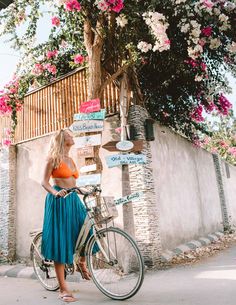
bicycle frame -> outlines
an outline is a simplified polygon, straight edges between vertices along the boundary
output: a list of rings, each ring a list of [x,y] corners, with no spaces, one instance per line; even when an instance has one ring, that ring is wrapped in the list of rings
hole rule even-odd
[[[93,217],[90,213],[90,210],[87,205],[85,200],[82,201],[86,204],[85,205],[87,210],[87,215],[85,219],[82,227],[76,242],[75,252],[75,256],[80,256],[82,250],[85,244],[85,253],[87,253],[87,249],[92,238],[94,237],[97,244],[100,250],[103,254],[108,263],[110,260],[101,244],[99,239],[97,236],[97,231],[100,229],[97,229]],[[89,234],[89,232],[92,227],[93,233],[87,242],[86,241],[86,240]],[[108,246],[105,240],[104,242],[106,247],[108,247]],[[111,250],[109,250],[110,252],[113,256],[114,258],[114,255]]]
[[[122,230],[114,227],[114,221],[111,226],[107,223],[113,218],[107,213],[102,213],[103,203],[96,200],[95,196],[98,196],[101,191],[95,187],[93,191],[86,193],[79,190],[84,196],[81,203],[85,206],[87,212],[76,241],[74,250],[73,263],[69,264],[65,264],[65,275],[73,274],[76,269],[76,265],[80,262],[80,257],[85,256],[88,269],[95,284],[102,293],[111,298],[117,300],[122,300],[127,299],[135,295],[142,285],[144,274],[144,266],[141,254],[134,240],[126,233]],[[59,287],[59,283],[56,277],[54,262],[44,258],[40,251],[42,238],[42,229],[30,232],[31,242],[30,250],[35,274],[45,289],[52,291],[56,291]],[[131,260],[127,260],[122,251],[126,249],[130,249],[130,253]],[[72,188],[67,190],[67,197],[71,193],[77,191],[77,188]],[[116,284],[120,286],[120,290],[117,290]],[[77,266],[83,276],[82,270]]]
[[[97,228],[93,217],[90,212],[91,210],[88,206],[86,202],[86,197],[83,198],[83,204],[84,202],[87,212],[87,214],[79,234],[76,242],[75,251],[74,257],[78,256],[79,257],[85,245],[85,253],[86,255],[87,251],[90,241],[94,237],[97,244],[100,250],[103,254],[108,263],[109,263],[110,260],[99,239],[97,236],[97,231],[99,231],[99,228]],[[43,260],[45,259],[42,255],[37,247],[34,242],[34,238],[40,233],[42,232],[42,230],[38,230],[36,231],[30,232],[30,237],[32,238],[31,247],[31,251],[34,246],[34,248],[38,256]],[[86,242],[88,236],[91,228],[93,232],[90,237],[88,241]],[[107,240],[103,240],[105,247],[109,248],[109,247],[106,241]],[[109,249],[109,253],[114,257],[115,257],[114,253]]]
[[[35,250],[37,254],[40,258],[40,259],[44,260],[44,258],[37,247],[34,242],[34,238],[39,234],[42,233],[42,230],[39,230],[31,232],[29,234],[31,238],[31,245],[30,249],[31,261],[32,259],[32,248],[34,247]]]

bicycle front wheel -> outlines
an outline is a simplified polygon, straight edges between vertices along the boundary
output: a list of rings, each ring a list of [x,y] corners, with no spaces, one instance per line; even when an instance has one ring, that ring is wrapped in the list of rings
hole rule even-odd
[[[125,300],[135,295],[141,287],[144,276],[144,263],[140,252],[134,240],[124,231],[114,227],[98,230],[96,238],[94,236],[88,246],[87,257],[87,264],[93,280],[98,289],[107,296],[113,299],[120,300]]]
[[[42,233],[40,233],[35,236],[33,243],[35,243],[31,245],[31,255],[33,263],[33,266],[35,274],[42,285],[46,289],[51,291],[55,291],[59,289],[59,284],[57,280],[54,266],[54,262],[49,260],[45,260],[43,256],[42,258],[41,251]]]

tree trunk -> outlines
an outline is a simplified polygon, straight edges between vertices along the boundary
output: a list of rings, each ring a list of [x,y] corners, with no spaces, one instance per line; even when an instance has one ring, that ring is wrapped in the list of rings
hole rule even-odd
[[[97,22],[95,30],[92,28],[89,19],[86,19],[84,23],[84,41],[87,53],[88,53],[88,78],[87,76],[88,84],[88,99],[101,98],[100,94],[101,90],[102,79],[101,66],[101,60],[102,50],[104,42],[104,38],[102,32],[103,20],[101,17]]]
[[[102,81],[101,64],[101,49],[103,49],[99,46],[94,46],[89,50],[88,55],[88,98],[89,100],[95,98],[101,98],[100,93]]]
[[[88,100],[96,98],[102,98],[101,93],[102,76],[101,69],[101,59],[102,51],[104,40],[101,29],[102,31],[103,20],[99,19],[97,22],[96,28],[92,29],[89,19],[87,18],[84,23],[84,41],[86,49],[88,56],[88,73],[87,77],[88,85]],[[86,166],[92,163],[96,163],[97,167],[96,173],[101,173],[102,169],[102,163],[99,154],[99,146],[94,146],[94,159],[85,159]],[[91,134],[97,134],[96,133],[88,133]]]

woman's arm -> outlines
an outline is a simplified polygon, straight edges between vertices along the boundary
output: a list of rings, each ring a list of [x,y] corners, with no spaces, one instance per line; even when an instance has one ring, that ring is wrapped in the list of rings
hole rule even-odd
[[[53,167],[52,160],[48,160],[46,165],[45,168],[43,178],[43,180],[41,184],[46,191],[54,195],[57,195],[58,192],[51,186],[49,182],[51,174],[53,170]]]

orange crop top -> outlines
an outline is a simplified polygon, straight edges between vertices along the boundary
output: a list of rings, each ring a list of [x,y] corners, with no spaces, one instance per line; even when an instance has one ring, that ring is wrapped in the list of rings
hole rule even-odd
[[[65,162],[61,162],[60,166],[52,171],[52,178],[68,178],[73,176],[73,177],[77,179],[79,176],[78,170],[76,169],[73,173],[71,170]]]

